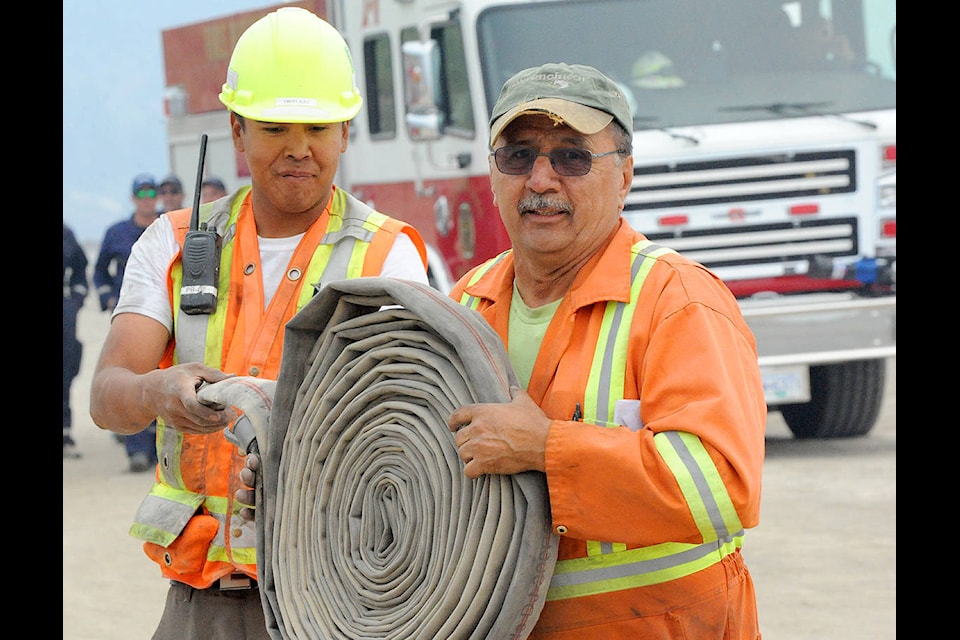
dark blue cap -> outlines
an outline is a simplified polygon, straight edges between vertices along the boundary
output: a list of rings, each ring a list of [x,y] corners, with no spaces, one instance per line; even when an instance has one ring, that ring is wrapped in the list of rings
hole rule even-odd
[[[156,181],[152,175],[145,173],[141,173],[134,178],[132,191],[135,195],[138,190],[145,188],[156,188]]]
[[[203,180],[200,187],[207,186],[211,186],[225,192],[226,188],[224,183],[220,178],[209,176]]]

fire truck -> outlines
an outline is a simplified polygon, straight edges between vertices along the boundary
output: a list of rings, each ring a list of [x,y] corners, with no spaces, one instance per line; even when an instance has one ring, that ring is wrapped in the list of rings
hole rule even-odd
[[[318,0],[285,4],[309,8],[335,25],[350,45],[364,106],[351,124],[349,148],[342,158],[337,183],[379,210],[416,225],[429,246],[431,281],[444,291],[468,269],[510,245],[489,191],[488,115],[504,81],[520,69],[555,60],[597,66],[620,84],[634,109],[634,179],[623,214],[633,227],[714,270],[734,293],[756,338],[768,409],[779,412],[795,438],[864,437],[874,426],[882,404],[887,366],[896,353],[896,3],[892,0]],[[200,134],[209,134],[206,167],[235,189],[250,178],[245,163],[232,147],[227,115],[217,98],[234,42],[247,25],[280,5],[163,31],[168,139],[172,170],[190,184],[195,180]]]

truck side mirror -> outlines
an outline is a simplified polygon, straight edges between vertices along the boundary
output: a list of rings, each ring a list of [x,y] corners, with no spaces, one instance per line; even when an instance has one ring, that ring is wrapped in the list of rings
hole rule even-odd
[[[409,41],[402,44],[404,76],[405,120],[408,136],[415,141],[434,140],[440,138],[443,127],[443,114],[437,102],[439,91],[440,53],[436,41],[431,39],[422,41]]]

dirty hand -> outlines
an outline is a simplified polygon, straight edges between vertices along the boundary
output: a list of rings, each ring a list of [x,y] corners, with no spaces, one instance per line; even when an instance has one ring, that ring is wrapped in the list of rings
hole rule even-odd
[[[545,471],[545,448],[548,432],[552,422],[527,393],[518,387],[511,387],[512,400],[507,403],[490,403],[466,405],[453,412],[447,422],[449,429],[454,432],[454,439],[460,457],[465,463],[464,472],[467,477],[474,478],[484,474],[511,474],[531,470]]]
[[[247,486],[245,489],[238,489],[235,493],[235,498],[242,506],[239,515],[244,519],[250,521],[255,521],[255,491],[254,489],[260,464],[260,456],[255,453],[249,453],[245,459],[245,467],[241,470],[239,475],[241,483]]]
[[[238,417],[238,411],[233,406],[209,405],[199,401],[197,391],[205,384],[212,384],[233,376],[198,363],[187,363],[164,369],[159,369],[151,373],[150,393],[154,395],[158,410],[157,414],[163,419],[165,424],[186,434],[197,435],[206,435],[220,431]]]

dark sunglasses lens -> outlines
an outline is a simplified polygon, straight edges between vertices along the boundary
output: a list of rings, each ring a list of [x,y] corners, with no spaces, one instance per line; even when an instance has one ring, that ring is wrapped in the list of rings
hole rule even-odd
[[[581,176],[586,174],[590,171],[592,164],[592,158],[591,154],[588,150],[575,148],[564,148],[562,149],[554,149],[550,154],[550,159],[553,166],[557,173],[566,176]]]
[[[499,148],[495,153],[495,158],[498,169],[502,172],[509,175],[524,175],[531,171],[537,156],[533,149],[528,147],[510,146]]]
[[[575,148],[560,148],[554,149],[548,154],[539,154],[530,147],[514,146],[508,146],[498,149],[494,154],[497,167],[502,173],[510,175],[525,175],[531,172],[536,159],[540,155],[548,155],[553,169],[562,176],[580,176],[585,175],[589,172],[592,165],[592,156],[588,150]]]
[[[151,198],[156,197],[156,191],[153,189],[139,189],[136,194],[138,199]]]

